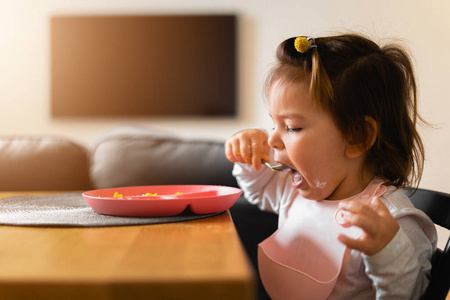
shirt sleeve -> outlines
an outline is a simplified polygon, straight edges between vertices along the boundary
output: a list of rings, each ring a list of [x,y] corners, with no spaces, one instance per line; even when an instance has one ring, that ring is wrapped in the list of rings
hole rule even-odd
[[[363,255],[363,259],[366,267],[366,273],[372,281],[376,291],[376,299],[380,300],[397,299],[419,299],[426,289],[429,283],[429,278],[431,267],[430,259],[434,250],[433,242],[416,222],[413,217],[403,217],[397,220],[400,226],[400,229],[391,241],[383,250],[376,254],[371,256]],[[434,225],[430,222],[432,227]]]
[[[260,171],[253,170],[252,166],[244,164],[236,163],[233,170],[233,175],[235,176],[240,187],[243,191],[245,197],[250,203],[258,205],[261,209],[279,214],[288,203],[293,190],[289,188],[290,173],[286,172],[275,172],[264,166],[262,166]]]

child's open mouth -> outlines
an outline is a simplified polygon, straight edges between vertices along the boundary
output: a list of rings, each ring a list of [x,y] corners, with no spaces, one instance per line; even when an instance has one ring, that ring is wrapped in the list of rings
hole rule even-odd
[[[300,172],[290,166],[293,164],[287,163],[282,163],[278,161],[276,162],[280,164],[280,166],[283,166],[285,171],[289,171],[291,173],[292,179],[292,186],[295,188],[299,188],[303,180],[303,177]]]

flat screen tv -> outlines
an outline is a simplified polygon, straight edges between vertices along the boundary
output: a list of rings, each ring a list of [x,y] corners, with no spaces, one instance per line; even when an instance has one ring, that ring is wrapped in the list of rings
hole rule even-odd
[[[236,15],[200,15],[76,16],[66,16],[51,17],[51,113],[53,117],[79,116],[234,116],[236,112],[237,93],[236,72]]]

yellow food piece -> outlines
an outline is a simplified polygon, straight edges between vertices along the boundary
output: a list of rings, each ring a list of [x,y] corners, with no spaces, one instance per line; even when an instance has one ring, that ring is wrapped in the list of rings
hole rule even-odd
[[[113,196],[114,197],[123,197],[123,195],[118,193],[119,192],[115,192]]]
[[[183,194],[183,192],[176,192],[175,195],[179,195]]]
[[[144,196],[156,196],[159,194],[157,193],[153,193],[155,194],[150,193],[146,193],[146,194],[141,195]]]

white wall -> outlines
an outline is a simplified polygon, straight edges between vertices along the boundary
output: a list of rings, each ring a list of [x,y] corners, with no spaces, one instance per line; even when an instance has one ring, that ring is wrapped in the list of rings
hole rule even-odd
[[[262,103],[262,82],[267,71],[274,59],[274,52],[278,44],[286,38],[298,35],[318,36],[351,30],[363,33],[377,40],[384,38],[399,38],[414,53],[420,89],[421,110],[426,119],[439,125],[438,129],[422,129],[429,156],[421,186],[450,192],[450,159],[448,154],[450,146],[450,122],[446,116],[450,108],[446,93],[450,74],[450,56],[446,54],[450,48],[450,2],[446,0],[338,0],[317,0],[313,1],[299,0],[228,0],[224,1],[206,0],[95,0],[0,0],[0,103],[2,111],[0,119],[0,135],[29,134],[62,134],[87,144],[100,133],[118,124],[137,124],[169,130],[187,136],[195,136],[224,139],[240,128],[252,126],[271,127],[265,106]],[[239,17],[239,98],[239,117],[235,119],[211,119],[105,118],[52,119],[50,115],[50,84],[49,21],[52,14],[146,14],[150,13],[236,13]]]

